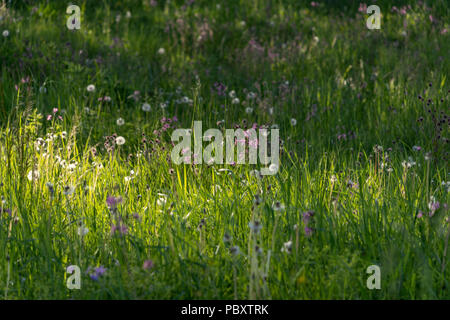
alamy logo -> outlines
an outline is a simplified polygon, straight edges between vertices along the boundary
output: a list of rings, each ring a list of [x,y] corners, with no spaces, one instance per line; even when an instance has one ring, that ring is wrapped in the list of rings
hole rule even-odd
[[[73,275],[67,278],[66,284],[67,288],[71,290],[76,289],[80,289],[81,287],[81,271],[78,265],[71,265],[67,267],[66,272]]]
[[[374,12],[372,15],[367,18],[366,25],[368,29],[380,29],[381,18],[380,7],[376,5],[370,5],[367,9],[367,14],[372,14],[370,13]]]
[[[202,133],[202,121],[194,121],[194,130],[188,129],[175,129],[171,137],[172,142],[179,142],[174,147],[171,154],[172,162],[178,165],[182,163],[189,164],[201,164],[204,162],[208,164],[224,164],[224,145],[226,149],[225,163],[230,165],[239,164],[257,164],[258,160],[258,150],[260,164],[270,166],[260,169],[261,175],[273,175],[277,173],[279,168],[279,129],[269,129],[260,128],[258,134],[255,129],[241,130],[243,129],[225,129],[225,141],[222,132],[218,129],[209,129]],[[203,151],[203,141],[210,141],[210,142]],[[269,134],[270,136],[270,155],[268,154]],[[193,153],[192,150],[192,135],[194,142]],[[237,148],[237,154],[235,158],[235,145]],[[246,162],[246,155],[248,155],[248,162]],[[248,142],[248,151],[245,143]]]
[[[381,271],[379,266],[377,265],[372,265],[367,268],[366,272],[367,274],[371,274],[368,278],[366,284],[368,289],[372,290],[375,289],[381,289]]]
[[[76,5],[71,5],[67,7],[66,12],[67,14],[71,14],[71,15],[67,20],[67,24],[66,22],[67,27],[70,31],[75,29],[79,30],[81,26],[80,27],[81,22],[80,7]]]

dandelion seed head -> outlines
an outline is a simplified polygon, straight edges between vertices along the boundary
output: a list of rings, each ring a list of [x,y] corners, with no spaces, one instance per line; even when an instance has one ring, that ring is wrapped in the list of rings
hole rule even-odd
[[[124,125],[125,122],[123,118],[118,118],[116,122],[118,126],[120,126]]]
[[[151,109],[151,108],[150,104],[146,103],[145,102],[142,106],[142,110],[145,112],[149,112]]]
[[[121,145],[125,144],[126,141],[124,137],[120,136],[118,136],[115,140],[116,144],[120,146]]]

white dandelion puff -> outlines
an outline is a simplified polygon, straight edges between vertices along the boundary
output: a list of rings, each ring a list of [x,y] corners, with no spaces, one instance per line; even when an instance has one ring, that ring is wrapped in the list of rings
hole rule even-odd
[[[124,137],[120,136],[118,136],[115,141],[117,145],[120,145],[118,146],[125,144],[126,141]]]
[[[116,122],[118,126],[120,126],[124,125],[125,122],[123,118],[118,118]]]
[[[149,112],[151,109],[151,108],[150,104],[146,103],[145,102],[142,106],[142,110],[145,112]]]
[[[79,236],[83,237],[84,236],[89,232],[89,229],[88,228],[84,226],[80,226],[78,229],[78,232],[77,232]]]

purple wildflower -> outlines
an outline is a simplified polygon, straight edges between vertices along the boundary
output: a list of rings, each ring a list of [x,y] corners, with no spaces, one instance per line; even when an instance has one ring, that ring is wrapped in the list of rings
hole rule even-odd
[[[439,208],[440,207],[440,203],[437,201],[435,199],[432,195],[430,198],[430,202],[428,204],[428,208],[430,209],[429,216],[432,217]]]
[[[143,264],[143,269],[148,270],[152,268],[153,268],[154,264],[155,263],[151,260],[145,260]]]
[[[313,229],[307,226],[305,226],[304,230],[305,232],[305,236],[310,237],[312,235],[313,231]]]
[[[310,220],[313,215],[314,215],[314,211],[307,211],[302,214],[303,216],[303,221],[306,225]]]
[[[122,223],[121,224],[120,222],[116,225],[113,224],[111,227],[111,233],[113,236],[116,232],[117,233],[120,235],[124,235],[128,233],[128,227]]]
[[[90,278],[95,281],[98,281],[99,278],[105,274],[107,269],[102,266],[101,266],[94,268],[94,270],[91,274],[90,272],[91,268],[89,268],[87,272],[90,273]]]
[[[118,197],[108,196],[106,200],[106,202],[109,208],[116,208],[118,204],[122,202],[122,197]]]

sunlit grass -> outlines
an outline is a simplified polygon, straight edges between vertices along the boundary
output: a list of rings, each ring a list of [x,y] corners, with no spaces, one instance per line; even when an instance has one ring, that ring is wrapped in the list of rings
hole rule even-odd
[[[448,10],[445,2],[412,7],[405,16],[383,7],[382,29],[374,32],[365,28],[365,16],[354,10],[320,6],[286,0],[267,8],[265,1],[183,5],[159,3],[155,7],[124,1],[115,5],[79,3],[84,13],[81,31],[72,32],[65,29],[65,8],[49,3],[33,8],[12,8],[0,23],[0,31],[7,28],[11,35],[0,38],[0,197],[0,297],[7,299],[201,299],[450,299],[448,243],[450,231],[448,220],[448,69]],[[275,177],[254,175],[255,165],[174,165],[170,159],[172,129],[191,128],[194,120],[203,120],[203,128],[230,128],[277,124],[282,142],[281,167]],[[66,289],[66,268],[77,264],[82,270],[81,290]],[[366,268],[371,265],[380,265],[382,290],[368,290]],[[230,91],[235,91],[240,103],[234,103]],[[166,129],[163,118],[174,119]],[[124,137],[124,144],[118,145],[118,137]],[[112,101],[98,101],[107,95]],[[220,83],[227,87],[222,95]],[[142,110],[146,102],[152,109]]]

